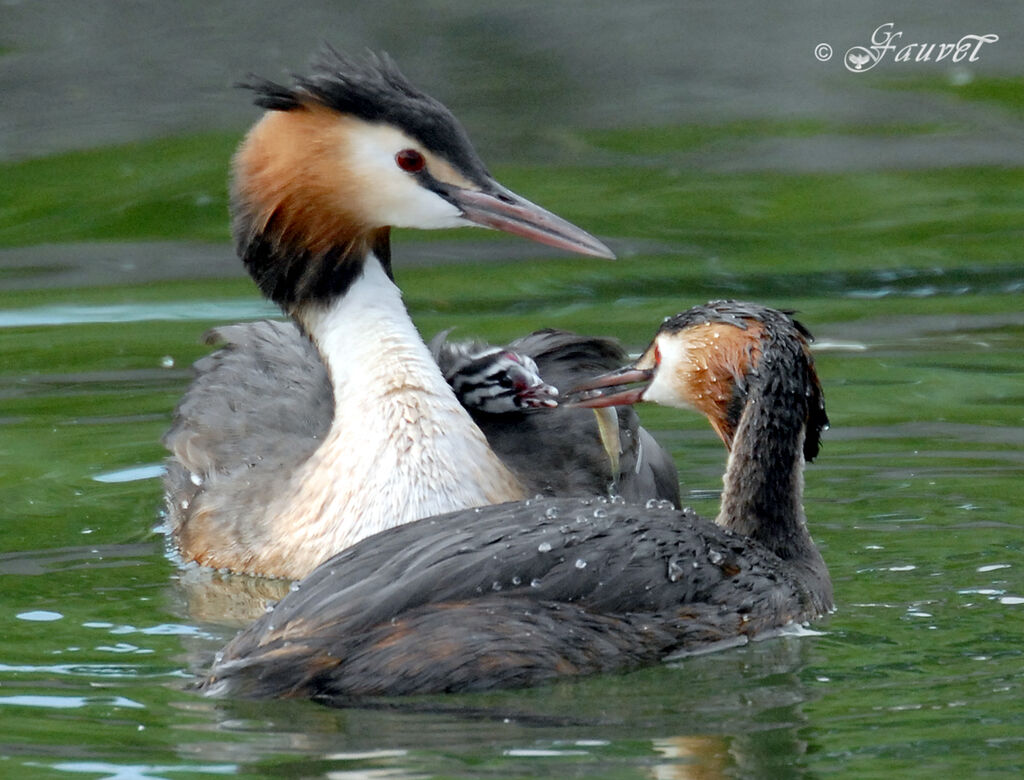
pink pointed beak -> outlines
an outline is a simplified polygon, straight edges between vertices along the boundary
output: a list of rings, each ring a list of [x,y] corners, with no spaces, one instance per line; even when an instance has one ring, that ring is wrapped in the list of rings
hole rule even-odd
[[[566,400],[561,401],[559,405],[586,408],[597,408],[633,404],[643,401],[643,396],[654,376],[654,369],[638,369],[633,366],[628,366],[599,376],[582,384],[566,394]]]
[[[462,211],[464,218],[476,224],[510,233],[547,245],[579,254],[614,259],[615,255],[604,243],[580,228],[494,182],[490,192],[480,190],[456,189],[447,192],[447,198]]]

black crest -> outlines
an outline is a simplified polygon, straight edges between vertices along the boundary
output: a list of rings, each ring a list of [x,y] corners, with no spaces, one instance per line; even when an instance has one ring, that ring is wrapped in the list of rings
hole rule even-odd
[[[432,151],[443,156],[465,175],[475,180],[488,176],[487,170],[477,155],[463,127],[444,105],[415,87],[402,73],[388,55],[369,52],[361,60],[348,57],[327,45],[313,61],[309,76],[293,75],[291,87],[253,76],[238,85],[256,92],[255,103],[264,108],[280,111],[300,110],[312,103],[371,122],[390,124],[400,129]]]

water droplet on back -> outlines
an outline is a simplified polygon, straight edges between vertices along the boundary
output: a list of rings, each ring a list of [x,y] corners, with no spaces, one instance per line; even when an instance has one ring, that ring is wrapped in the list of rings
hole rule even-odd
[[[549,542],[541,542],[537,548],[539,553],[545,553],[549,552],[553,548]]]
[[[684,572],[684,568],[676,558],[673,558],[669,560],[667,568],[667,576],[670,582],[678,582],[683,576]]]

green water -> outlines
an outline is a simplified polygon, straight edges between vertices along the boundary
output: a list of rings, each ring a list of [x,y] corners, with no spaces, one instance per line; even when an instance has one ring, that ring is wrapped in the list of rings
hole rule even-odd
[[[379,702],[365,708],[333,710],[309,702],[207,701],[188,687],[235,628],[192,614],[159,531],[161,439],[207,327],[267,312],[229,256],[224,177],[239,132],[202,134],[53,155],[0,166],[5,189],[0,216],[0,415],[0,775],[141,778],[204,776],[666,778],[847,776],[852,777],[1018,776],[1024,769],[1024,329],[1022,240],[1024,169],[1006,166],[796,173],[693,170],[690,155],[743,153],[753,142],[944,137],[964,129],[946,118],[907,125],[788,120],[583,131],[561,141],[569,163],[494,166],[504,183],[605,238],[621,254],[617,262],[570,259],[477,231],[426,236],[402,231],[395,236],[395,269],[415,320],[426,335],[455,325],[457,334],[502,340],[545,325],[613,336],[640,350],[663,317],[713,297],[741,297],[796,310],[818,338],[817,359],[832,422],[820,459],[807,470],[806,511],[833,575],[838,611],[813,625],[816,635],[783,637],[646,670],[510,693]],[[645,424],[674,450],[688,504],[713,514],[725,453],[703,421],[668,410],[642,409]],[[1018,122],[1020,79],[979,81],[960,97],[1006,110],[1001,121]],[[98,243],[133,262],[102,277],[84,259]],[[221,258],[198,277],[176,264],[179,255]],[[927,80],[889,87],[940,93],[943,85]],[[483,261],[437,264],[448,253]]]

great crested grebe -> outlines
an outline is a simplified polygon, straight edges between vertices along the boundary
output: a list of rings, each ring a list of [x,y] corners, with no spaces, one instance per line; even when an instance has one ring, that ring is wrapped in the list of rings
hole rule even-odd
[[[815,457],[827,418],[804,328],[783,313],[757,305],[725,301],[700,306],[665,321],[652,343],[635,364],[581,386],[580,404],[598,406],[648,400],[704,412],[729,450],[720,511],[714,523],[687,511],[594,498],[549,498],[467,510],[422,520],[377,534],[326,562],[224,649],[201,686],[212,695],[344,697],[466,691],[531,685],[555,678],[630,668],[677,653],[746,638],[822,615],[833,607],[828,569],[807,531],[802,501],[804,461]]]
[[[197,378],[180,404],[164,443],[171,451],[165,482],[171,535],[184,559],[238,572],[298,579],[336,552],[377,531],[415,519],[463,508],[520,499],[538,492],[576,491],[579,478],[551,481],[539,468],[536,437],[519,446],[509,443],[515,419],[489,423],[502,451],[498,455],[452,391],[409,317],[391,274],[389,232],[391,225],[431,229],[482,224],[580,254],[613,257],[596,238],[502,187],[487,172],[457,120],[443,105],[413,87],[386,56],[354,61],[327,49],[308,77],[296,77],[291,87],[256,79],[249,84],[266,113],[248,133],[234,159],[231,206],[237,251],[262,292],[282,307],[295,323],[257,323],[225,327],[212,332],[227,346],[197,364]],[[639,495],[678,498],[674,466],[630,416],[620,417],[621,446],[610,446],[590,411],[554,410],[548,427],[564,426],[584,455],[561,465],[570,474],[584,474],[604,492],[612,481],[626,481]],[[541,348],[533,357],[551,369],[574,351],[603,351],[606,368],[616,363],[599,341],[567,336],[550,356]],[[648,458],[622,461],[636,467],[621,480],[611,470],[618,449],[640,452],[645,440]],[[538,386],[522,385],[519,401],[543,408],[548,378]],[[574,371],[551,372],[560,383],[593,371],[593,361],[583,359]],[[504,366],[492,382],[519,381]]]

